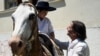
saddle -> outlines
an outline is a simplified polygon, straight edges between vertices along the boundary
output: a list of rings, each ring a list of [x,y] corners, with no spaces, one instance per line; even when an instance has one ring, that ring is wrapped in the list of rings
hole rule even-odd
[[[62,49],[59,48],[51,38],[47,35],[43,33],[39,33],[39,39],[43,48],[43,50],[49,53],[49,56],[64,56]]]

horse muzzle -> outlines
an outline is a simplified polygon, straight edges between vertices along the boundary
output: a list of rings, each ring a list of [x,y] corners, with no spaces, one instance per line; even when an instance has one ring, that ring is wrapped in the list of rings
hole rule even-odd
[[[25,47],[26,46],[20,38],[21,37],[15,36],[17,37],[12,37],[9,41],[9,46],[11,47],[12,53],[18,55],[22,53]]]

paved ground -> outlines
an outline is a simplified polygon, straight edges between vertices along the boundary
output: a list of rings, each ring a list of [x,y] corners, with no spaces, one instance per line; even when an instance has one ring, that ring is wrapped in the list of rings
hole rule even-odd
[[[90,48],[90,56],[100,56],[99,49],[100,51],[100,28],[88,28],[87,31],[87,37],[88,37],[86,41],[88,44]],[[9,33],[0,33],[0,56],[12,56],[10,48],[8,45],[8,40],[11,34]],[[65,41],[69,39],[67,35],[66,34],[66,29],[57,29],[55,30],[56,38],[62,41]],[[64,49],[65,56],[66,56],[66,52]]]
[[[8,40],[11,34],[9,33],[0,33],[0,56],[12,56],[11,50],[8,44]]]

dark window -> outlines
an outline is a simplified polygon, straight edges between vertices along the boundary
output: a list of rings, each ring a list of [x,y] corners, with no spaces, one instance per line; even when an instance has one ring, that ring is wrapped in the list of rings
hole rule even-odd
[[[58,0],[38,0],[41,1],[53,2],[60,1]]]
[[[5,0],[5,9],[10,9],[10,8],[18,6],[17,5],[17,4],[16,0]]]

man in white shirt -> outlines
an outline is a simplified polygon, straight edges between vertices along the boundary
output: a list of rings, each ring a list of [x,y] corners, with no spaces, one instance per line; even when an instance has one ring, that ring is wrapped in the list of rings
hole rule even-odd
[[[85,41],[86,37],[87,39],[86,32],[86,28],[84,23],[76,20],[74,21],[72,21],[67,28],[68,33],[66,34],[70,37],[71,41],[66,42],[62,42],[56,39],[55,40],[56,44],[59,45],[60,48],[62,49],[66,49],[67,51],[67,56],[90,56],[90,53],[88,45]]]

